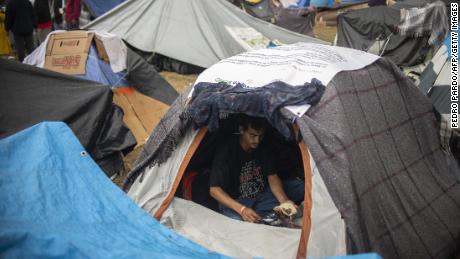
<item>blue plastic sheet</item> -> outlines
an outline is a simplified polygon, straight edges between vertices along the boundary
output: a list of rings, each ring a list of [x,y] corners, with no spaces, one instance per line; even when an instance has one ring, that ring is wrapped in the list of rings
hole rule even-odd
[[[118,5],[124,2],[126,0],[85,0],[85,2],[86,6],[90,9],[91,13],[97,17],[101,16],[102,15],[108,11],[112,9]]]
[[[129,197],[110,181],[85,151],[69,127],[61,122],[45,122],[22,131],[0,141],[0,258],[224,258],[224,256],[209,251],[163,226],[135,204]]]
[[[93,81],[98,82],[102,84],[112,86],[110,87],[130,86],[130,82],[126,79],[127,77],[127,72],[126,70],[116,73],[114,73],[109,64],[98,58],[98,54],[94,45],[91,45],[88,57],[86,64],[86,73],[83,75],[75,75],[77,77]]]

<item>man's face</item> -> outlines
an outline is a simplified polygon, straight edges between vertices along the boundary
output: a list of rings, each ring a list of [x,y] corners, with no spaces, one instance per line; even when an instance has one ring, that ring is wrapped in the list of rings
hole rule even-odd
[[[241,147],[246,151],[250,151],[256,149],[264,137],[265,129],[261,129],[257,130],[252,128],[249,126],[246,130],[242,127],[240,127],[240,134],[241,132],[240,141]]]

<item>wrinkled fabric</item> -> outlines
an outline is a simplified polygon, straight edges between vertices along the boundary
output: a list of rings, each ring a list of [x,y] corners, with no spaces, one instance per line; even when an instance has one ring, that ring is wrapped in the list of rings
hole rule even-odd
[[[228,258],[208,250],[166,228],[139,207],[123,192],[107,178],[85,150],[70,128],[62,122],[44,122],[0,140],[0,166],[1,170],[0,189],[0,258],[163,258]]]
[[[191,103],[188,111],[192,119],[198,128],[206,126],[210,132],[215,131],[219,128],[219,119],[231,113],[242,113],[256,117],[263,117],[287,139],[294,139],[292,131],[280,113],[280,109],[286,106],[295,105],[316,104],[321,98],[325,90],[325,88],[320,81],[313,79],[311,83],[306,83],[302,86],[292,86],[286,83],[280,81],[271,83],[262,87],[256,88],[249,88],[243,84],[239,83],[233,86],[223,83],[199,83],[195,85]]]
[[[445,6],[442,1],[437,1],[422,8],[401,9],[401,22],[398,26],[398,34],[405,36],[420,37],[423,35],[429,35],[428,43],[431,45],[438,46],[445,38],[449,29],[449,22]]]

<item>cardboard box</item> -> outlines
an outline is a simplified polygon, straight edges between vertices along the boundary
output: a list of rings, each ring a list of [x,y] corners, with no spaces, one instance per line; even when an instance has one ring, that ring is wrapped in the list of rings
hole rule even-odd
[[[70,31],[50,35],[47,45],[45,60],[45,68],[51,70],[62,73],[75,75],[76,74],[85,74],[86,61],[88,57],[89,51],[94,35],[94,33],[90,33],[83,31]]]

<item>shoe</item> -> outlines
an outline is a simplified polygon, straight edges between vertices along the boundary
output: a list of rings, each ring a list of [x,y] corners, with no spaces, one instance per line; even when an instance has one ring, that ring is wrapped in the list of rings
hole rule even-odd
[[[275,212],[272,212],[267,214],[261,219],[261,223],[272,226],[280,226],[282,223],[278,216]]]

